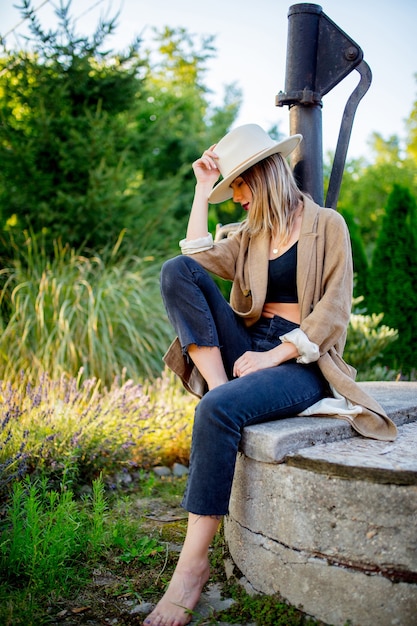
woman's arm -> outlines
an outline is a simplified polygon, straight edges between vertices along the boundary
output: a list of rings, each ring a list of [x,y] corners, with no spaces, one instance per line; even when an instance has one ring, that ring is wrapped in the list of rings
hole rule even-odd
[[[195,194],[190,214],[186,236],[187,241],[197,240],[208,236],[208,197],[212,189],[220,174],[216,162],[217,156],[213,150],[215,146],[215,144],[203,153],[202,157],[196,160],[193,164],[193,168],[196,179]]]
[[[213,237],[208,231],[208,197],[220,174],[216,161],[218,157],[214,151],[215,143],[198,159],[192,164],[196,179],[195,193],[187,228],[186,238],[180,241],[180,246],[183,254],[195,256],[196,260],[206,269],[227,280],[234,280],[236,259],[239,252],[240,238],[228,238],[213,244]]]

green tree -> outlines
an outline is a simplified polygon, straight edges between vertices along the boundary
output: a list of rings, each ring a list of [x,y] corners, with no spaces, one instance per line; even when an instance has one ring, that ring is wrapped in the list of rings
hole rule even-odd
[[[139,72],[143,64],[138,55],[139,41],[124,55],[113,56],[110,63],[108,51],[103,51],[104,40],[115,28],[114,20],[100,23],[91,38],[78,36],[69,15],[69,3],[57,9],[59,28],[56,32],[45,32],[36,18],[29,0],[25,0],[21,8],[22,15],[31,19],[32,45],[30,51],[9,52],[1,59],[0,96],[0,155],[2,166],[0,173],[0,203],[3,225],[14,225],[21,229],[29,225],[37,232],[44,230],[51,240],[61,236],[72,245],[104,245],[110,233],[120,232],[132,210],[128,197],[123,193],[132,175],[132,167],[126,167],[125,161],[134,139],[134,133],[126,131],[126,115],[141,87]]]
[[[183,236],[194,186],[191,164],[204,148],[224,133],[234,120],[240,103],[240,92],[234,87],[226,88],[225,106],[212,110],[204,80],[207,60],[213,52],[212,38],[205,38],[199,43],[182,29],[166,29],[155,35],[156,49],[142,52],[140,40],[133,42],[126,54],[116,54],[105,48],[106,37],[116,29],[115,19],[100,23],[92,37],[79,36],[69,13],[70,1],[57,8],[58,26],[56,31],[46,33],[37,20],[30,0],[23,0],[22,15],[31,19],[31,50],[6,53],[0,62],[0,156],[2,163],[0,174],[0,212],[3,228],[22,231],[29,226],[36,233],[42,231],[50,242],[58,238],[76,248],[86,246],[95,250],[115,241],[122,229],[126,230],[126,242],[131,242],[136,253],[165,256],[178,250],[178,239]]]
[[[217,141],[228,129],[236,117],[241,101],[241,92],[234,84],[226,87],[223,107],[210,108],[207,90],[203,82],[207,61],[213,53],[212,37],[203,37],[198,43],[183,29],[165,28],[155,36],[156,49],[151,57],[144,79],[145,90],[143,101],[137,109],[136,120],[138,132],[138,141],[135,147],[136,162],[140,164],[141,180],[137,190],[141,219],[146,223],[152,250],[159,250],[163,256],[178,251],[178,240],[184,236],[195,187],[195,179],[191,165],[204,149]]]
[[[409,189],[395,184],[393,190],[388,199],[385,213],[373,256],[369,276],[369,290],[368,309],[375,313],[384,312],[384,324],[398,330],[399,334],[398,340],[388,347],[384,356],[384,363],[408,375],[416,370],[417,364],[415,348],[417,344],[417,250],[415,234],[412,226],[415,222],[416,202]]]
[[[347,163],[344,174],[337,209],[343,213],[348,212],[352,214],[359,228],[359,233],[362,238],[368,260],[372,257],[372,253],[385,211],[386,201],[395,184],[399,184],[417,193],[415,173],[416,165],[412,163],[410,159],[404,158],[400,149],[398,137],[394,136],[385,141],[378,133],[373,133],[370,141],[373,155],[373,163],[368,163],[363,159],[356,159]]]
[[[406,150],[408,157],[413,160],[414,163],[417,164],[417,98],[414,102],[412,110],[408,120],[406,122],[407,133]],[[417,80],[417,72],[415,75],[416,82]]]
[[[406,155],[407,161],[410,165],[410,169],[414,172],[414,189],[417,190],[417,99],[413,102],[413,107],[409,117],[406,121],[407,136],[406,143]],[[412,226],[412,229],[417,239],[417,212],[414,218],[416,218]],[[417,72],[415,75],[417,81]]]
[[[397,134],[384,139],[381,134],[375,132],[370,135],[369,143],[372,155],[370,163],[363,158],[348,161],[345,168],[339,197],[338,210],[351,213],[359,229],[364,245],[368,261],[372,258],[372,253],[385,211],[386,199],[396,184],[410,189],[413,195],[417,196],[417,99],[413,105],[409,118],[405,122],[405,136],[402,140]]]

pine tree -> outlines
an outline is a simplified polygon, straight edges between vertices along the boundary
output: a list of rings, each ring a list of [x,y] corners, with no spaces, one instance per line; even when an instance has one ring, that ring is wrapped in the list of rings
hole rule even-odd
[[[416,216],[416,202],[408,188],[395,184],[388,199],[385,213],[374,252],[370,269],[368,286],[370,291],[368,308],[375,313],[384,312],[384,323],[399,331],[399,339],[387,348],[384,357],[384,363],[401,371],[402,374],[409,375],[417,369],[416,347],[417,343],[417,239],[414,227]]]
[[[359,228],[351,211],[347,210],[340,211],[347,224],[349,230],[352,248],[353,266],[355,276],[354,297],[358,297],[362,296],[366,298],[368,294],[368,262],[366,256],[364,245]]]

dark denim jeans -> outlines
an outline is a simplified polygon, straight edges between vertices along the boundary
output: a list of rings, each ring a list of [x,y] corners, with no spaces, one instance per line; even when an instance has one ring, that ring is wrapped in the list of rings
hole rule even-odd
[[[279,336],[297,327],[294,323],[277,316],[271,319],[263,318],[253,326],[246,328],[241,319],[234,313],[210,275],[192,257],[183,255],[171,259],[164,264],[161,274],[161,292],[170,321],[176,331],[185,354],[190,343],[200,346],[215,346],[220,348],[229,382],[210,391],[202,398],[196,408],[193,430],[189,477],[182,505],[190,512],[200,515],[227,515],[237,453],[242,431],[245,426],[296,415],[325,396],[327,391],[327,385],[316,364],[302,365],[290,360],[277,367],[265,369],[240,378],[232,378],[233,363],[246,351],[266,351],[280,344]]]

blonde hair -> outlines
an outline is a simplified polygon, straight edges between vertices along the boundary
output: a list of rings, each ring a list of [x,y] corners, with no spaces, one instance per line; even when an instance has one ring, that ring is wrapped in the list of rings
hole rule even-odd
[[[264,159],[244,172],[241,176],[253,194],[250,211],[243,227],[250,235],[269,234],[279,237],[284,244],[290,236],[298,206],[303,197],[297,185],[292,172],[286,160],[278,153]]]

